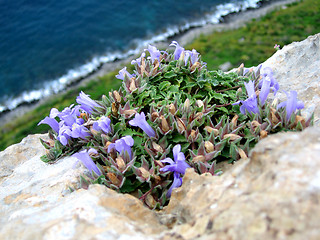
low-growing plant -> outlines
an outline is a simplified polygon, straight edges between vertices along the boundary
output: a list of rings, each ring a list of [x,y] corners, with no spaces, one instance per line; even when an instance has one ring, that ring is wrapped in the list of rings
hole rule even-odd
[[[60,112],[53,107],[49,115],[38,124],[49,124],[52,129],[49,133],[50,141],[40,140],[47,150],[47,154],[41,157],[44,162],[51,163],[64,156],[71,155],[80,160],[90,172],[81,177],[81,186],[87,188],[89,184],[98,183],[122,193],[129,193],[135,195],[149,207],[153,209],[160,209],[168,203],[173,189],[182,186],[182,178],[187,168],[193,168],[198,174],[209,173],[216,176],[222,173],[216,166],[216,162],[225,161],[231,163],[247,156],[250,149],[261,139],[272,133],[291,130],[301,130],[310,125],[312,118],[305,120],[297,110],[303,108],[303,103],[297,100],[297,93],[293,91],[287,93],[287,100],[279,104],[274,96],[280,88],[270,68],[261,66],[249,69],[240,66],[237,70],[228,73],[208,70],[196,50],[186,50],[174,41],[170,46],[175,47],[175,51],[161,51],[150,45],[144,51],[139,58],[131,62],[135,69],[131,74],[124,67],[116,77],[122,84],[121,88],[103,96],[101,101],[95,101],[81,91],[76,100],[79,105],[71,105]]]

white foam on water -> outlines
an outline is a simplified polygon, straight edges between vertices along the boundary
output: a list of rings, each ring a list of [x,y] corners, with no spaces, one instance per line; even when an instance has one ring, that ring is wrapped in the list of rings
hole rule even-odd
[[[218,23],[222,17],[234,12],[244,11],[249,8],[257,8],[259,0],[244,0],[242,1],[232,1],[228,3],[217,5],[210,14],[205,15],[202,19],[195,21],[188,22],[182,25],[168,27],[163,33],[155,35],[146,40],[137,39],[132,41],[134,42],[136,47],[131,49],[124,53],[118,52],[109,52],[102,56],[93,58],[88,62],[81,66],[70,70],[64,75],[57,79],[49,80],[44,83],[42,88],[23,92],[18,97],[7,96],[3,96],[4,101],[0,103],[0,112],[14,109],[24,103],[30,103],[60,92],[73,82],[85,77],[97,70],[102,64],[115,61],[117,59],[124,59],[130,56],[137,54],[148,45],[167,40],[170,37],[172,37],[191,28],[203,26],[207,24],[214,24]]]

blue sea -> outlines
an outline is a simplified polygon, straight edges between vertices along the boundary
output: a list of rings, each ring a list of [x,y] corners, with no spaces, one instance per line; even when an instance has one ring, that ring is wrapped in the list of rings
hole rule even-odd
[[[130,56],[149,44],[164,40],[190,28],[210,24],[218,23],[222,16],[252,7],[257,7],[258,0],[157,0],[142,1],[134,0],[76,0],[0,0],[0,112],[11,110],[25,102],[31,102],[61,91],[71,82],[96,70],[101,64]]]

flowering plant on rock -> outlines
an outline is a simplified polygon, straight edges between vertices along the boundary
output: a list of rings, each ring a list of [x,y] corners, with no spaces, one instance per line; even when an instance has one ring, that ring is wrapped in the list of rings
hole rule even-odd
[[[270,134],[282,131],[302,130],[311,124],[311,119],[304,119],[300,114],[299,109],[303,108],[303,103],[297,100],[297,93],[293,91],[286,93],[288,100],[278,104],[274,99],[279,90],[279,86],[270,68],[260,66],[248,69],[241,66],[235,71],[228,73],[220,71],[209,71],[196,50],[186,50],[174,41],[170,46],[175,49],[161,51],[150,44],[138,59],[131,61],[135,69],[131,73],[124,67],[115,78],[123,83],[120,89],[112,91],[102,97],[101,101],[93,100],[82,91],[76,99],[77,105],[72,105],[60,111],[53,108],[48,116],[38,124],[47,124],[53,129],[49,131],[50,141],[41,140],[48,153],[41,158],[45,162],[52,163],[63,156],[72,155],[88,169],[88,174],[81,177],[81,186],[85,188],[94,183],[102,184],[121,193],[130,193],[137,197],[152,209],[160,209],[168,203],[173,190],[183,185],[183,176],[187,168],[192,168],[198,173],[222,174],[216,167],[216,163],[223,161],[231,163],[247,156],[250,149],[261,139]]]

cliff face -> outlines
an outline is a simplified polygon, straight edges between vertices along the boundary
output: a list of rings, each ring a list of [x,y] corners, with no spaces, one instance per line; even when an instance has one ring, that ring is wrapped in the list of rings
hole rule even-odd
[[[299,43],[293,43],[285,47],[269,59],[263,64],[271,67],[283,90],[297,90],[299,99],[305,102],[304,114],[308,115],[315,110],[315,126],[299,133],[282,133],[268,137],[259,142],[251,152],[249,159],[240,160],[220,177],[205,175],[200,176],[187,170],[182,187],[174,191],[169,205],[162,212],[155,212],[148,209],[137,199],[129,195],[119,194],[101,185],[91,185],[87,191],[82,189],[69,193],[68,186],[76,187],[79,175],[87,171],[71,157],[64,158],[51,165],[41,162],[40,156],[44,154],[44,150],[39,141],[39,135],[28,136],[21,143],[10,146],[0,154],[0,239],[155,239],[281,239],[285,238],[300,239],[320,239],[320,122],[320,33]]]
[[[305,41],[299,42],[295,42],[285,47],[281,50],[276,52],[273,56],[263,63],[264,66],[269,66],[273,69],[275,76],[279,83],[280,89],[288,91],[293,90],[297,91],[299,99],[305,103],[305,108],[303,112],[305,116],[309,116],[314,110],[315,116],[315,125],[320,127],[320,122],[319,118],[320,114],[320,72],[319,68],[320,64],[320,34],[308,37]],[[286,95],[283,92],[282,95]]]

